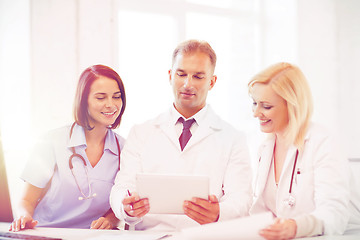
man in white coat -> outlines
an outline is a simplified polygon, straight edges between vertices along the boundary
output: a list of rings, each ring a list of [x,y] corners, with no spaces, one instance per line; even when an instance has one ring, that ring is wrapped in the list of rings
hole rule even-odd
[[[210,106],[206,104],[207,93],[215,86],[217,78],[214,74],[216,62],[216,54],[207,42],[194,40],[190,40],[180,44],[173,52],[172,68],[169,72],[169,78],[175,98],[170,110],[143,124],[135,126],[131,130],[121,155],[121,168],[116,178],[110,197],[110,204],[117,217],[139,230],[149,229],[167,231],[179,230],[187,227],[240,217],[248,215],[252,197],[250,159],[244,134],[238,131],[216,115]],[[135,181],[136,173],[147,173],[185,175],[207,175],[210,180],[210,194],[208,199],[194,198],[183,203],[184,214],[149,214],[150,207],[148,199],[142,198],[137,194]],[[191,136],[187,143],[180,145],[179,140],[183,134],[183,121],[194,119],[190,128]],[[166,202],[167,196],[163,196]]]

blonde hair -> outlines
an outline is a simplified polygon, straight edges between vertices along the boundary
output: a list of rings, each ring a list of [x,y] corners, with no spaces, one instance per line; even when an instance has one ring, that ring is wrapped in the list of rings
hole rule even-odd
[[[285,131],[285,139],[289,144],[293,144],[300,149],[302,149],[306,133],[308,129],[313,110],[313,106],[312,95],[305,76],[299,68],[289,63],[281,62],[270,66],[257,74],[252,78],[248,84],[249,93],[255,83],[269,84],[278,95],[285,100],[287,104],[288,116],[289,121]]]

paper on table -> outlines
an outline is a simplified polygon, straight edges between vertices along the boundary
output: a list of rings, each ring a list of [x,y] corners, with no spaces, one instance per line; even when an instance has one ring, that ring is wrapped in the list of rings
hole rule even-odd
[[[205,240],[220,239],[224,240],[241,239],[247,240],[264,239],[257,233],[262,229],[273,223],[273,217],[271,212],[266,212],[264,213],[258,214],[247,217],[239,218],[231,220],[213,223],[208,224],[195,227],[187,228],[182,230],[182,235],[186,237],[186,239],[193,240]]]
[[[157,240],[164,239],[171,236],[171,235],[160,233],[156,233],[136,232],[131,232],[123,231],[119,234],[101,234],[98,236],[91,238],[87,239],[90,240],[120,240],[118,239],[125,240]]]

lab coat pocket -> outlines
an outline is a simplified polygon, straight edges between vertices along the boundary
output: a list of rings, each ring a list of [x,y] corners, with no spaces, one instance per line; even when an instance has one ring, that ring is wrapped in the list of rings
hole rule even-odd
[[[310,177],[311,172],[299,170],[295,172],[294,180],[293,184],[297,190],[298,191],[304,188],[308,188],[312,185],[310,181],[311,181],[311,175]]]

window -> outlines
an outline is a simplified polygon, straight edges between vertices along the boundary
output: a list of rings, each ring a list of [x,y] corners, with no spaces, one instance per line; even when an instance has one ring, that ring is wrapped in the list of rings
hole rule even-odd
[[[218,59],[215,73],[218,77],[217,83],[208,96],[208,102],[220,116],[241,130],[247,130],[250,142],[254,138],[257,142],[260,134],[256,121],[252,118],[251,107],[251,101],[247,92],[247,83],[251,76],[260,68],[264,61],[264,43],[261,39],[263,32],[261,25],[263,20],[259,1],[247,0],[238,1],[228,0],[174,0],[170,1],[154,0],[150,3],[146,0],[136,0],[132,1],[118,0],[118,14],[119,70],[124,82],[127,94],[127,109],[121,127],[121,132],[126,135],[132,125],[154,117],[170,107],[173,100],[173,95],[169,84],[168,71],[171,67],[171,56],[173,50],[179,42],[189,39],[200,39],[208,41],[217,54]],[[254,145],[250,152],[256,152],[258,144]]]
[[[154,117],[171,106],[173,95],[169,84],[168,71],[171,67],[171,56],[173,50],[179,42],[192,38],[207,40],[217,53],[218,60],[216,69],[217,83],[208,95],[208,102],[221,117],[247,134],[251,154],[254,160],[261,136],[256,120],[252,116],[250,99],[247,92],[247,83],[251,76],[264,67],[276,61],[285,60],[296,62],[297,56],[296,0],[115,0],[102,2],[96,1],[68,1],[55,0],[50,3],[43,1],[16,1],[6,0],[0,2],[0,128],[9,173],[13,199],[17,200],[20,194],[18,190],[19,176],[26,161],[28,150],[39,136],[51,129],[72,123],[71,110],[77,78],[84,68],[92,64],[102,63],[112,65],[117,65],[117,69],[124,82],[127,95],[127,107],[120,129],[120,134],[126,137],[132,125]]]

